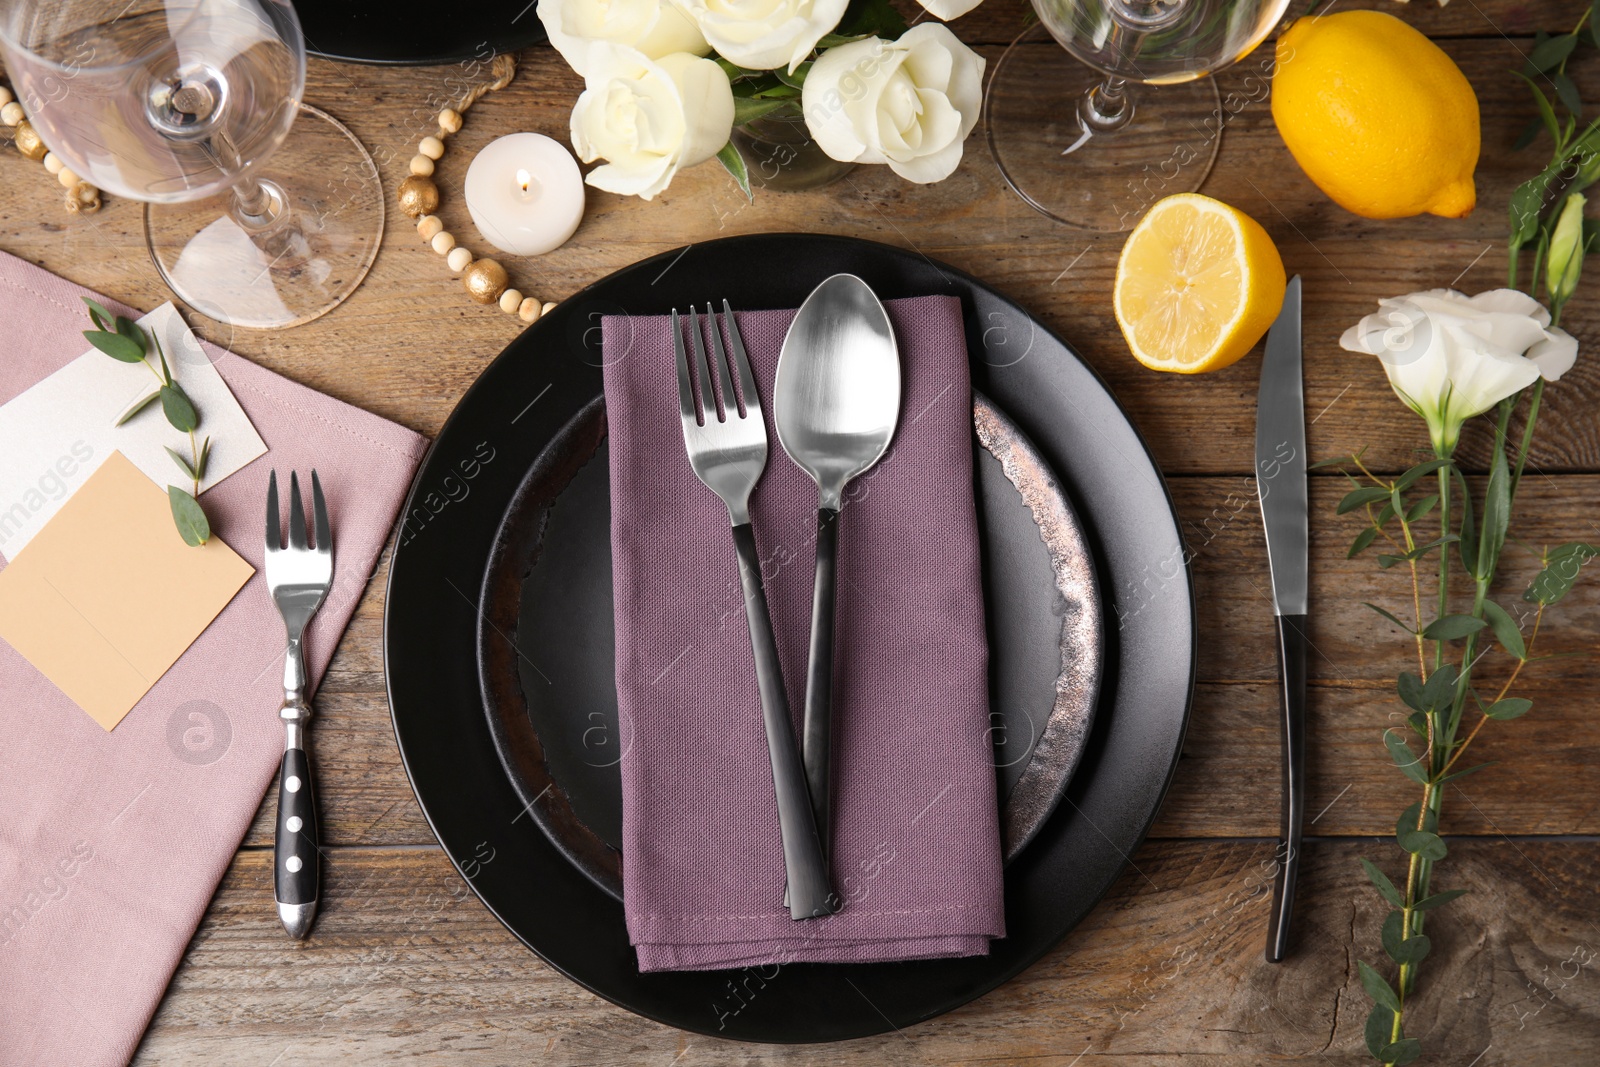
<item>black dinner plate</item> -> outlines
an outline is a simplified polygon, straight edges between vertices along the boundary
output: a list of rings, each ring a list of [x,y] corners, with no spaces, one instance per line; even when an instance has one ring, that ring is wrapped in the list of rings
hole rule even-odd
[[[478,0],[465,4],[445,5],[421,0],[312,0],[295,4],[308,52],[333,60],[388,65],[408,65],[485,62],[495,54],[515,51],[546,39],[544,28],[537,16],[535,0]]]
[[[575,294],[522,334],[469,389],[423,461],[407,503],[390,573],[385,623],[385,672],[397,741],[420,805],[446,852],[492,912],[547,962],[592,991],[632,1011],[677,1027],[732,1039],[793,1042],[841,1040],[906,1027],[972,1000],[1013,977],[1055,945],[1109,889],[1149,828],[1177,762],[1192,694],[1195,642],[1192,593],[1181,534],[1166,488],[1141,439],[1094,371],[1023,310],[973,278],[910,251],[851,238],[777,233],[728,238],[674,250],[624,269]],[[570,862],[533,821],[501,764],[479,691],[476,656],[480,586],[505,510],[531,464],[601,389],[600,318],[608,314],[655,314],[709,299],[728,299],[736,308],[795,307],[822,278],[844,270],[862,276],[883,299],[945,292],[963,301],[974,383],[1027,434],[1070,494],[1097,562],[1106,620],[1105,667],[1099,707],[1087,745],[1063,802],[1005,875],[1006,934],[985,957],[880,964],[796,964],[731,972],[639,973],[619,903]]]

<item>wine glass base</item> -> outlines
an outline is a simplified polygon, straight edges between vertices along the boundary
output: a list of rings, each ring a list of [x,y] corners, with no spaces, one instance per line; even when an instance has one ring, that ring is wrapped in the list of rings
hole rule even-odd
[[[319,109],[304,104],[285,142],[252,175],[287,206],[287,213],[254,234],[231,215],[232,194],[186,203],[146,204],[144,216],[147,243],[153,262],[170,288],[195,310],[222,323],[244,328],[275,329],[298,325],[319,317],[346,299],[360,285],[376,256],[384,228],[385,199],[378,171],[369,153],[346,127]]]
[[[1210,76],[1174,84],[1127,86],[1133,114],[1126,124],[1103,133],[1085,125],[1079,114],[1086,92],[1102,83],[1105,77],[1066,53],[1038,24],[1019,36],[999,59],[985,97],[985,121],[991,152],[1006,182],[1026,203],[1057,221],[1090,230],[1110,232],[1130,230],[1156,200],[1175,193],[1197,191],[1211,170],[1221,138],[1222,114],[1218,89]]]

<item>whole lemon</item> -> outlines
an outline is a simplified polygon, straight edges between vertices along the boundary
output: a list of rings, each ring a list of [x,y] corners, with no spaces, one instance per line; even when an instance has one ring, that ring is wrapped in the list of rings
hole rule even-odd
[[[1480,151],[1479,107],[1475,94],[1457,65],[1427,37],[1391,14],[1364,10],[1301,18],[1278,39],[1270,107],[1280,135],[1307,176],[1335,202],[1359,216],[1378,219],[1405,217],[1425,213],[1454,218],[1466,217],[1476,204],[1473,173]]]

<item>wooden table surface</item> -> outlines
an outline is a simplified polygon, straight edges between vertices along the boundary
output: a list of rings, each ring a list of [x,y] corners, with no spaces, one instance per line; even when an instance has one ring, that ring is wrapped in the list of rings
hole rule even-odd
[[[744,232],[803,230],[850,234],[911,248],[981,276],[1071,341],[1110,384],[1166,471],[1191,548],[1201,636],[1193,719],[1175,781],[1150,837],[1105,900],[1065,941],[1017,979],[962,1009],[905,1031],[829,1047],[749,1046],[675,1031],[610,1006],[544,966],[491,917],[436,846],[399,762],[382,687],[381,632],[385,570],[380,567],[321,687],[316,735],[328,861],[321,916],[309,942],[288,942],[272,910],[270,797],[234,861],[150,1027],[136,1062],[275,1065],[410,1062],[447,1065],[983,1062],[1165,1064],[1200,1055],[1217,1064],[1365,1063],[1357,959],[1376,960],[1382,906],[1355,862],[1363,854],[1395,867],[1394,818],[1414,797],[1380,746],[1408,646],[1359,602],[1399,607],[1408,595],[1369,560],[1343,559],[1354,525],[1332,514],[1341,485],[1330,475],[1313,478],[1311,779],[1298,954],[1279,967],[1261,961],[1279,797],[1275,667],[1264,549],[1251,475],[1258,350],[1227,371],[1191,379],[1143,371],[1129,356],[1108,307],[1120,236],[1084,234],[1039,217],[1002,184],[979,129],[950,180],[920,188],[872,166],[825,190],[741,199],[715,164],[684,172],[655,203],[591,192],[589,215],[568,247],[513,269],[524,289],[556,301],[623,265],[685,243]],[[1574,654],[1529,669],[1533,714],[1485,732],[1480,754],[1500,764],[1448,789],[1444,829],[1452,841],[1444,882],[1473,890],[1428,925],[1435,945],[1408,1028],[1438,1065],[1600,1062],[1600,843],[1600,669],[1596,586],[1582,585],[1545,620],[1544,651]],[[1218,78],[1231,113],[1216,166],[1202,190],[1248,211],[1274,236],[1289,272],[1305,276],[1305,394],[1313,458],[1366,446],[1379,468],[1401,470],[1424,441],[1373,360],[1341,352],[1336,338],[1382,297],[1442,285],[1482,291],[1503,282],[1507,194],[1541,165],[1544,149],[1510,150],[1534,110],[1515,76],[1536,31],[1571,27],[1581,0],[1457,0],[1447,8],[1345,0],[1393,11],[1436,38],[1472,81],[1483,109],[1478,210],[1466,219],[1361,220],[1330,203],[1296,168],[1274,130],[1260,75],[1267,48]],[[294,379],[431,435],[520,324],[474,304],[395,212],[380,254],[361,290],[334,313],[290,332],[233,334],[201,322],[201,332]],[[41,169],[9,151],[0,156],[0,247],[138,307],[168,299],[142,248],[139,205],[114,199],[94,218],[69,218]],[[1520,534],[1531,543],[1600,537],[1600,304],[1589,294],[1571,303],[1564,325],[1585,342],[1578,366],[1550,391],[1521,505]],[[460,68],[379,69],[312,61],[306,98],[346,121],[375,154],[391,191],[439,101],[461,90]],[[475,110],[441,166],[446,227],[472,233],[459,190],[469,153],[513,129],[564,135],[579,83],[550,49],[526,52],[515,83]],[[992,0],[954,28],[993,63],[1022,25],[1023,3]],[[1504,590],[1513,598],[1534,568],[1526,554],[1508,551]],[[1573,71],[1587,98],[1600,98],[1600,62],[1589,53]],[[1482,470],[1487,434],[1475,425],[1463,440],[1464,461]]]

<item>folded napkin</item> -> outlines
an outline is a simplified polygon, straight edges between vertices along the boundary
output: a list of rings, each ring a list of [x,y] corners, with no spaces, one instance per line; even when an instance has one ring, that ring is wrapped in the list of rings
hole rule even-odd
[[[898,431],[888,455],[848,489],[839,529],[833,736],[835,795],[834,887],[846,903],[835,916],[795,923],[781,905],[785,875],[767,746],[760,716],[754,666],[726,507],[692,473],[681,435],[670,321],[664,317],[605,319],[605,386],[609,430],[618,697],[626,755],[622,758],[624,900],[629,931],[642,971],[728,968],[789,961],[875,961],[984,954],[990,938],[1003,935],[1001,864],[986,678],[987,656],[973,487],[971,397],[961,306],[953,297],[889,301],[903,368],[904,394]],[[801,715],[809,635],[817,495],[813,482],[784,453],[771,423],[771,386],[792,310],[737,314],[768,422],[769,460],[750,507],[795,726]]]
[[[306,653],[313,684],[321,677],[381,552],[425,440],[408,430],[307,389],[223,350],[205,347],[270,451],[206,493],[203,499],[216,534],[259,570],[221,614],[112,732],[106,732],[4,641],[0,646],[0,974],[0,1064],[87,1067],[127,1063],[279,765],[284,729],[275,712],[281,699],[282,625],[264,586],[262,524],[268,468],[319,468],[335,535],[336,582],[308,632]],[[0,365],[0,404],[83,353],[88,320],[80,296],[96,294],[0,253],[0,309],[9,342]],[[264,880],[262,922],[277,924]],[[324,796],[339,783],[323,779]],[[100,296],[118,314],[129,311]]]

